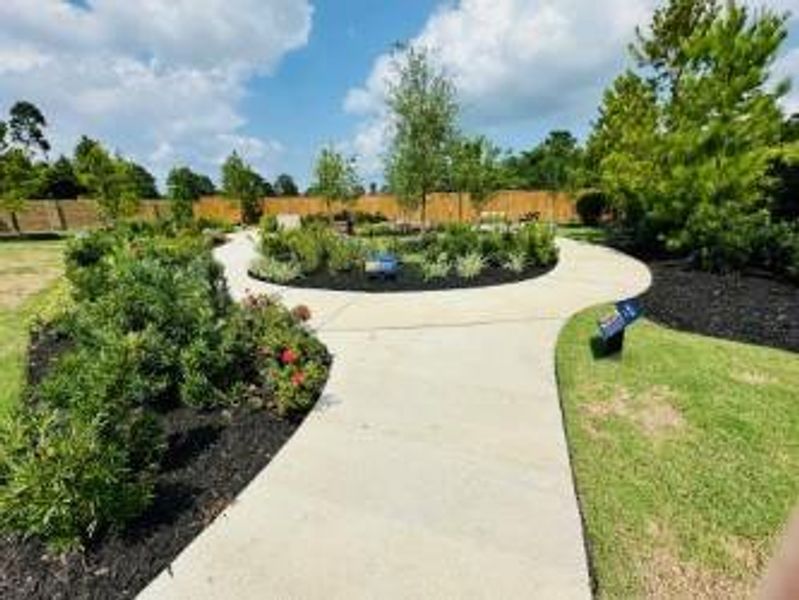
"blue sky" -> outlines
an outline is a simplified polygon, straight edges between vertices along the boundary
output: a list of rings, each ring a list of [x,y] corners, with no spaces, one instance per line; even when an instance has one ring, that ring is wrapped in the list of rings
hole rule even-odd
[[[162,178],[173,165],[187,164],[216,178],[222,161],[234,148],[269,179],[285,171],[307,186],[315,155],[322,144],[332,143],[357,156],[365,182],[380,180],[382,151],[387,139],[383,102],[388,76],[388,51],[396,41],[412,41],[433,49],[433,58],[455,81],[463,110],[462,126],[467,132],[484,133],[504,148],[524,149],[536,144],[551,128],[567,128],[582,138],[594,117],[603,90],[629,63],[625,52],[637,25],[647,23],[658,0],[401,0],[390,2],[349,0],[1,0],[0,5],[0,109],[5,110],[18,98],[40,105],[50,121],[49,135],[57,152],[70,152],[81,133],[100,139],[112,149],[141,162]],[[789,20],[790,39],[774,68],[779,77],[799,75],[799,28]],[[769,6],[799,14],[799,0],[768,0]],[[795,90],[784,101],[787,111],[799,110],[799,91]]]
[[[255,136],[279,139],[284,148],[278,165],[307,184],[314,154],[321,144],[336,143],[349,138],[357,124],[359,118],[344,111],[342,106],[348,90],[361,84],[368,74],[376,57],[389,50],[394,42],[410,39],[418,32],[438,2],[431,0],[410,0],[384,3],[381,7],[373,0],[323,1],[314,3],[313,30],[307,46],[286,56],[275,75],[255,78],[241,109],[249,118],[249,130]]]

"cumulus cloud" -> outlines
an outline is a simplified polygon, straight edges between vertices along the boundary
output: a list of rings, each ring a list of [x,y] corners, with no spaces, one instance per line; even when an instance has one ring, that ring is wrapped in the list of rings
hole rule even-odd
[[[430,49],[433,60],[451,76],[457,88],[466,127],[487,130],[520,126],[532,122],[558,123],[567,127],[585,125],[593,118],[603,90],[629,62],[625,48],[633,40],[636,26],[648,23],[658,0],[462,0],[457,3],[444,5],[432,14],[411,44]],[[376,61],[364,84],[349,91],[344,101],[345,111],[363,117],[352,143],[362,157],[365,171],[376,173],[387,136],[384,98],[392,73],[389,55],[382,55]],[[778,10],[799,13],[799,0],[776,0],[768,3]],[[799,74],[799,58],[791,62],[793,74]],[[753,0],[755,7],[763,4]]]
[[[285,54],[308,43],[313,9],[306,0],[139,0],[131,3],[114,0],[87,0],[80,5],[64,0],[3,0],[0,4],[0,97],[8,102],[23,98],[39,104],[51,122],[51,133],[58,151],[68,151],[80,133],[98,137],[116,149],[150,165],[161,174],[177,161],[208,169],[216,166],[222,149],[237,149],[256,165],[281,151],[277,142],[254,139],[241,134],[245,121],[237,107],[252,76],[272,73]]]

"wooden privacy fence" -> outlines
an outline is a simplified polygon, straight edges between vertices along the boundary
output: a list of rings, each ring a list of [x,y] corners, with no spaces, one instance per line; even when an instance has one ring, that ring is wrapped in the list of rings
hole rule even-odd
[[[516,220],[532,213],[538,213],[542,220],[552,220],[562,223],[571,222],[577,218],[572,197],[568,194],[533,191],[505,191],[499,193],[483,208],[481,212],[502,213],[509,219]],[[459,201],[458,194],[432,194],[428,200],[426,214],[428,221],[432,223],[458,222],[459,218],[459,205],[462,207],[464,221],[474,221],[480,216],[471,206],[468,195],[463,195]],[[306,215],[324,213],[328,210],[324,199],[317,197],[281,197],[265,199],[262,204],[264,213],[272,215],[285,214]],[[382,215],[391,220],[420,221],[420,210],[409,212],[403,211],[393,195],[364,195],[351,206],[353,210]],[[240,211],[235,203],[220,197],[205,197],[195,205],[195,216],[219,219],[235,223],[240,222]],[[345,207],[336,203],[333,208],[336,213]]]
[[[25,203],[25,209],[14,213],[19,229],[23,233],[55,232],[60,231],[90,229],[100,226],[103,222],[96,203],[91,200],[31,200]],[[168,202],[155,200],[141,201],[136,217],[148,220],[154,220],[160,217],[168,217],[170,208]],[[7,234],[14,234],[14,221],[9,211],[0,211],[0,235]]]
[[[91,200],[32,200],[27,202],[24,209],[15,213],[20,232],[31,233],[89,229],[102,225],[102,219],[95,202]],[[482,212],[499,213],[513,220],[536,212],[542,220],[553,220],[561,223],[573,221],[576,217],[573,200],[569,195],[544,192],[508,191],[497,194],[484,208]],[[325,200],[317,197],[264,198],[262,205],[265,214],[287,214],[308,215],[328,212]],[[360,198],[352,205],[353,210],[382,215],[391,220],[420,221],[420,211],[404,212],[392,195],[368,195]],[[239,223],[241,219],[238,203],[222,197],[206,197],[194,204],[195,217],[204,217],[231,223]],[[433,224],[459,221],[459,199],[457,194],[434,194],[428,199],[427,220]],[[143,200],[136,217],[148,220],[169,216],[169,202],[160,200]],[[0,210],[0,234],[14,234],[14,221],[10,212]],[[464,221],[474,221],[480,216],[471,206],[467,194],[460,199]],[[334,205],[334,211],[340,211],[344,206]]]

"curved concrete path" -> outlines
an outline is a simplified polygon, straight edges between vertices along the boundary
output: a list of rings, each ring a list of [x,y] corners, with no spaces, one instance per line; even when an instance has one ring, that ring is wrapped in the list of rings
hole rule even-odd
[[[651,278],[645,265],[609,249],[562,240],[559,267],[543,278],[496,288],[390,295],[282,289],[247,278],[246,268],[255,251],[249,234],[237,234],[215,253],[226,269],[232,294],[241,298],[246,291],[280,293],[289,306],[305,302],[314,312],[313,324],[336,357],[330,380],[316,409],[273,461],[205,531],[139,596],[144,599],[350,599],[589,598],[591,592],[555,377],[554,352],[559,330],[572,314],[596,303],[637,295],[648,287]]]

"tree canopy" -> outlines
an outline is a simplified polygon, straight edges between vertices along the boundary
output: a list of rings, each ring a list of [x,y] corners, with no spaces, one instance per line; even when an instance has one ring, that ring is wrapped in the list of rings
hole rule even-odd
[[[390,85],[387,101],[393,127],[393,134],[385,164],[386,176],[390,187],[403,207],[410,210],[421,208],[422,221],[426,221],[426,207],[429,194],[439,188],[445,187],[450,163],[448,154],[456,134],[456,123],[458,111],[454,88],[448,76],[441,70],[434,67],[427,52],[423,49],[410,47],[395,57],[394,67],[398,80]]]
[[[222,185],[223,193],[228,197],[239,201],[242,213],[242,220],[248,224],[257,222],[261,215],[261,199],[264,194],[264,180],[234,151],[226,160],[222,167]]]
[[[284,197],[288,197],[299,196],[299,190],[293,178],[289,174],[283,173],[277,177],[273,186],[273,195]]]
[[[334,202],[350,203],[357,199],[363,189],[355,168],[355,159],[346,157],[332,147],[327,147],[322,149],[317,159],[314,172],[315,180],[312,186],[314,193],[324,197],[327,207],[328,213],[332,214],[332,206]]]

